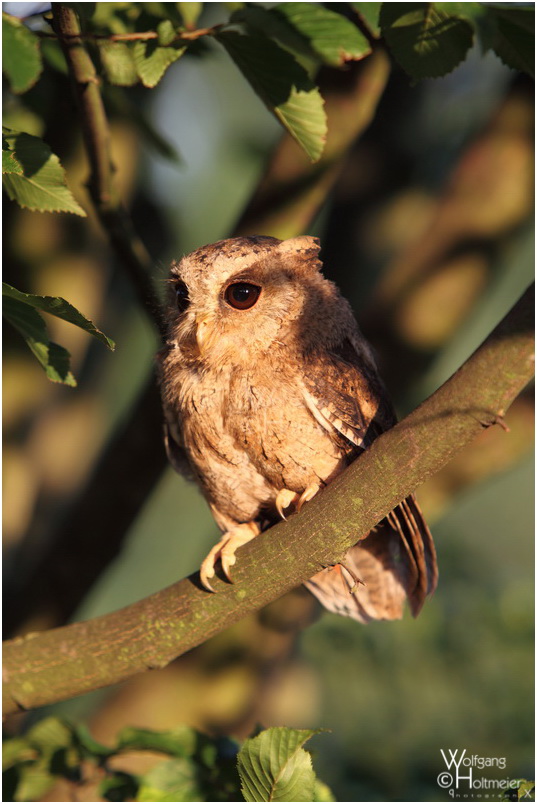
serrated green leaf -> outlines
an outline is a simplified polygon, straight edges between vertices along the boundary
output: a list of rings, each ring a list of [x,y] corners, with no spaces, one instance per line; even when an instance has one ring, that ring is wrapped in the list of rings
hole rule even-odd
[[[176,48],[172,47],[162,47],[154,40],[143,42],[136,42],[133,49],[134,59],[136,67],[137,73],[144,86],[151,88],[157,85],[170,65],[179,59],[186,49],[185,47]]]
[[[381,2],[353,2],[351,4],[365,24],[373,36],[377,38],[380,36],[379,14],[380,12]]]
[[[266,37],[252,33],[245,35],[229,31],[222,31],[216,36],[261,99],[313,161],[319,160],[324,148],[327,130],[326,117],[321,96],[318,89],[311,81],[305,71],[288,52]]]
[[[535,15],[534,6],[523,8],[507,8],[498,3],[487,7],[488,14],[495,21],[495,29],[492,38],[491,46],[504,64],[513,69],[528,73],[532,78],[534,74],[535,50]]]
[[[3,174],[3,184],[8,196],[22,207],[41,212],[68,212],[85,217],[86,213],[75,200],[66,184],[64,171],[57,156],[53,154],[49,146],[39,138],[22,132],[11,131],[4,129],[4,136],[9,149],[22,167],[22,174],[13,173]]]
[[[19,332],[25,340],[28,346],[43,368],[48,378],[54,382],[60,382],[72,386],[76,386],[76,381],[70,370],[70,353],[62,347],[50,341],[44,320],[35,309],[12,298],[5,298],[3,304],[3,315]]]
[[[153,768],[141,778],[139,791],[136,800],[142,802],[184,802],[205,801],[206,797],[199,782],[199,769],[196,763],[186,758],[176,758],[159,764]]]
[[[161,732],[145,729],[138,729],[130,727],[122,729],[118,736],[117,746],[119,750],[145,750],[156,751],[178,757],[191,756],[195,753],[200,734],[188,726],[181,726],[175,729]]]
[[[281,16],[302,36],[306,39],[310,47],[324,63],[333,66],[340,66],[349,61],[363,58],[371,52],[371,46],[366,38],[353,23],[344,17],[319,3],[297,2],[285,2],[276,6],[270,12]]]
[[[75,307],[61,297],[43,296],[21,292],[6,283],[2,283],[2,294],[4,299],[9,298],[62,319],[82,329],[98,339],[113,351],[115,347],[115,343],[101,331]]]
[[[3,27],[2,38],[3,60],[2,64],[3,70],[9,81],[12,91],[16,93],[23,93],[32,87],[38,79],[42,70],[42,62],[38,37],[31,31],[18,19],[4,12],[2,16]]]
[[[262,732],[258,736],[244,741],[238,755],[238,768],[245,800],[258,802],[267,801],[314,801],[315,775],[312,766],[310,754],[301,747],[320,730],[298,730],[281,727],[273,727]]]
[[[99,51],[102,65],[106,78],[109,83],[119,86],[132,86],[138,83],[138,75],[134,59],[132,48],[125,43],[103,40],[98,40]]]
[[[22,176],[23,171],[22,167],[16,158],[14,153],[9,150],[2,149],[2,173],[14,173]]]
[[[177,6],[187,30],[190,30],[194,29],[198,19],[203,9],[203,2],[178,2]]]
[[[452,71],[466,56],[474,41],[474,31],[471,24],[454,13],[438,9],[434,3],[383,3],[380,12],[380,23],[382,32],[394,57],[407,73],[414,79],[440,77]]]

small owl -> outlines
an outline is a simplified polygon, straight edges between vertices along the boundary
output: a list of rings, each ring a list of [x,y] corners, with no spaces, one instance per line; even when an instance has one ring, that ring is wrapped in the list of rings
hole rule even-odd
[[[322,276],[318,239],[304,236],[282,241],[265,235],[226,239],[198,249],[171,267],[168,343],[159,356],[167,453],[177,471],[195,476],[223,535],[202,563],[199,575],[205,588],[213,592],[210,582],[219,559],[228,580],[237,549],[289,513],[297,511],[396,421],[368,345],[360,333],[350,307],[335,285]],[[349,550],[341,565],[319,572],[306,585],[328,610],[364,621],[401,618],[404,600],[408,597],[413,614],[418,614],[426,595],[434,590],[438,573],[432,537],[413,496],[409,496],[374,529]]]

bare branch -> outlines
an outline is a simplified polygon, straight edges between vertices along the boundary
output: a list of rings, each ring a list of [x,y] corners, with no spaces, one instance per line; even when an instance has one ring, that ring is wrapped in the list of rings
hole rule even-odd
[[[162,668],[177,657],[298,585],[321,569],[340,560],[359,535],[367,532],[401,500],[444,465],[463,446],[484,428],[502,421],[507,408],[534,375],[532,287],[468,361],[442,387],[397,426],[377,439],[371,447],[298,515],[272,528],[239,551],[233,585],[217,582],[218,595],[209,594],[200,588],[197,574],[128,607],[102,617],[7,642],[4,647],[4,710],[7,714],[57,701],[120,681],[146,669]]]
[[[160,306],[154,290],[151,278],[151,260],[142,242],[135,232],[129,217],[121,204],[113,179],[114,170],[110,154],[110,136],[108,123],[100,90],[100,81],[92,61],[82,41],[80,25],[76,12],[69,6],[58,3],[52,3],[53,26],[59,38],[68,66],[78,105],[85,144],[91,168],[89,183],[90,194],[101,223],[122,265],[127,271],[142,304],[148,311],[160,334],[164,336],[165,332]]]

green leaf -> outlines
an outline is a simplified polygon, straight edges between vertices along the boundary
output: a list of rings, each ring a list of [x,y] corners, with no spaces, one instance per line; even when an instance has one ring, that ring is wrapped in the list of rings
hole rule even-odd
[[[13,153],[15,159],[22,166],[22,173],[3,173],[3,183],[8,196],[22,207],[41,212],[68,212],[85,217],[86,213],[75,200],[66,184],[64,171],[57,156],[53,154],[48,145],[39,138],[25,133],[4,129],[4,140],[8,150]]]
[[[198,779],[199,775],[199,768],[195,762],[186,758],[177,758],[158,764],[142,777],[138,795],[136,800],[142,802],[182,802],[205,801],[206,798]]]
[[[14,153],[8,150],[3,148],[2,153],[2,173],[14,173],[18,175],[23,175],[23,169],[21,165],[16,158]]]
[[[318,89],[311,81],[305,71],[290,54],[266,37],[252,33],[245,35],[229,31],[218,32],[217,37],[261,99],[303,149],[312,161],[318,161],[324,148],[327,130],[326,116],[323,107],[323,101]]]
[[[105,746],[94,739],[85,724],[80,723],[73,727],[74,735],[79,750],[88,757],[100,759],[107,758],[117,753],[116,749]]]
[[[495,22],[495,29],[492,39],[491,46],[504,64],[511,68],[527,73],[533,77],[534,73],[535,50],[534,15],[535,17],[534,6],[512,8],[506,7],[501,4],[493,4],[487,7],[487,12]]]
[[[273,727],[262,732],[258,736],[245,741],[238,754],[238,767],[242,785],[242,791],[246,801],[262,802],[267,801],[314,801],[315,775],[312,767],[311,756],[301,746],[320,730],[298,730],[281,727]]]
[[[43,753],[51,754],[60,748],[66,748],[73,744],[73,731],[71,726],[59,718],[51,716],[43,719],[30,729],[26,736],[26,738],[31,745],[37,748]]]
[[[19,769],[19,780],[16,790],[15,801],[39,801],[56,782],[56,775],[49,770],[49,763],[48,759],[44,759],[27,765],[22,765]]]
[[[3,59],[3,70],[9,81],[12,91],[16,93],[23,93],[32,87],[38,79],[42,70],[42,62],[38,37],[31,31],[18,19],[4,12],[2,16],[3,26],[2,37]]]
[[[203,9],[203,3],[199,2],[177,2],[177,6],[187,30],[193,30]]]
[[[353,2],[351,4],[374,37],[376,38],[380,37],[379,13],[380,13],[381,2]]]
[[[179,757],[192,756],[195,752],[200,735],[193,729],[187,726],[181,726],[172,730],[159,732],[146,729],[138,729],[129,727],[122,729],[118,737],[118,750],[146,750],[155,751]]]
[[[335,802],[336,800],[333,793],[329,787],[325,783],[318,779],[315,779],[314,788],[314,793],[313,802]]]
[[[116,771],[112,774],[107,776],[99,785],[99,793],[106,801],[122,801],[135,800],[139,787],[139,783],[135,776],[128,773],[120,771]]]
[[[151,88],[157,85],[170,65],[179,59],[186,49],[185,47],[162,47],[154,40],[142,42],[136,42],[133,49],[134,59],[137,73],[144,86]]]
[[[103,69],[106,77],[109,83],[120,86],[132,86],[138,82],[138,75],[134,59],[132,48],[125,43],[103,40],[98,40],[98,45]]]
[[[276,6],[271,12],[282,17],[308,41],[309,45],[316,55],[326,64],[337,67],[348,61],[362,58],[371,52],[371,46],[366,38],[355,25],[344,17],[319,3],[285,2]]]
[[[172,23],[169,19],[165,19],[157,24],[158,41],[159,45],[166,46],[172,43],[175,38],[176,34],[175,28]]]
[[[2,287],[3,297],[10,298],[24,304],[55,316],[84,330],[99,340],[111,350],[115,349],[115,343],[101,331],[75,307],[61,297],[43,296],[25,293],[18,290],[3,282]]]
[[[443,76],[453,70],[466,56],[474,41],[474,33],[472,25],[465,19],[460,18],[457,7],[451,12],[440,9],[433,3],[383,3],[380,12],[380,21],[382,32],[395,59],[412,78],[419,79]],[[455,2],[454,7],[461,5]],[[452,4],[444,4],[445,8]]]
[[[38,755],[36,749],[30,745],[27,739],[22,737],[13,737],[3,741],[2,746],[2,770],[4,771],[9,768],[27,761],[35,760]]]
[[[3,315],[20,333],[25,340],[28,346],[43,368],[48,378],[54,382],[60,382],[75,387],[77,382],[70,370],[70,353],[62,347],[50,341],[44,320],[37,311],[27,305],[10,298],[6,298],[3,303]]]

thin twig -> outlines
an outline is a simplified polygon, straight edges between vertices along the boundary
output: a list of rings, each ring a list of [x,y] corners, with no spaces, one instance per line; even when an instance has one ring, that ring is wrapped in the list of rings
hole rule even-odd
[[[53,28],[59,38],[68,66],[80,112],[81,123],[86,148],[91,168],[89,191],[100,220],[116,253],[129,275],[141,302],[147,309],[162,337],[166,336],[160,305],[151,280],[151,260],[142,242],[135,232],[129,217],[121,204],[113,178],[114,170],[110,154],[110,132],[99,85],[99,80],[92,61],[82,41],[80,25],[76,13],[71,7],[58,3],[52,3]]]
[[[68,43],[76,40],[83,41],[92,41],[129,42],[155,40],[159,38],[158,32],[154,31],[145,31],[141,32],[133,32],[113,34],[75,33],[63,33],[37,32],[37,35],[42,38],[51,38]],[[220,24],[211,27],[198,29],[191,31],[183,31],[177,32],[174,38],[168,44],[172,42],[185,40],[188,41],[193,41],[208,35],[213,35],[219,31],[224,25]]]

